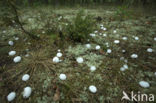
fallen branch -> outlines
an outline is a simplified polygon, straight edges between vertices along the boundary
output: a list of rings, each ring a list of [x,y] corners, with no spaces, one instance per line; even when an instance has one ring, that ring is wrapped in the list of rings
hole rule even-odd
[[[22,24],[19,19],[18,13],[16,7],[11,1],[12,0],[7,0],[8,4],[10,5],[12,9],[15,14],[15,19],[16,21],[19,25],[22,31],[27,34],[32,38],[35,39],[39,39],[39,37],[25,30]]]

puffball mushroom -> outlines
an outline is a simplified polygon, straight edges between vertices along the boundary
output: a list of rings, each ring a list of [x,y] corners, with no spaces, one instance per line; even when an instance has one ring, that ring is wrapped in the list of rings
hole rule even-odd
[[[31,55],[27,54],[26,53],[25,57],[29,57]]]
[[[127,37],[124,37],[121,39],[126,40],[127,40]]]
[[[120,71],[125,71],[126,70],[123,66],[122,68],[121,66]]]
[[[98,50],[100,49],[100,46],[98,44],[95,49]]]
[[[79,57],[75,60],[79,63],[83,63],[83,58],[81,57]]]
[[[134,37],[135,40],[139,40],[139,37],[135,36],[137,37]]]
[[[150,84],[148,82],[144,81],[140,81],[139,84],[140,86],[146,88],[150,87]]]
[[[16,41],[20,39],[17,37],[14,38]]]
[[[156,77],[156,72],[154,74]]]
[[[100,28],[105,31],[107,30],[107,28],[103,27]]]
[[[7,97],[7,99],[9,102],[14,100],[16,96],[16,93],[14,92],[13,92],[9,93],[9,95]]]
[[[91,37],[95,37],[96,35],[93,33],[90,34]]]
[[[14,43],[13,41],[9,41],[8,43],[11,47],[12,45],[13,47]]]
[[[111,49],[107,49],[107,53],[111,53],[112,52]]]
[[[16,54],[16,51],[10,51],[9,54],[9,56],[12,56]]]
[[[60,74],[59,78],[62,80],[66,80],[66,75],[64,74]]]
[[[61,52],[60,48],[59,50],[58,48],[58,52]]]
[[[147,51],[147,52],[151,52],[149,53],[153,52],[153,49],[152,48],[148,48]]]
[[[62,53],[58,52],[60,53],[57,53],[57,57],[62,57]]]
[[[91,48],[91,45],[90,44],[86,44],[87,49],[88,48]]]
[[[138,55],[137,54],[133,54],[132,53],[131,58],[138,58]]]
[[[3,29],[3,33],[6,33],[5,29],[4,31]]]
[[[103,27],[103,24],[101,24],[100,27]]]
[[[125,64],[122,66],[126,69],[128,69],[128,66],[129,65]]]
[[[156,37],[154,37],[154,41],[156,41]]]
[[[13,61],[16,63],[20,62],[21,61],[21,57],[19,56],[15,56],[17,57],[14,57]]]
[[[127,52],[125,51],[127,50],[122,50],[123,53]]]
[[[30,94],[31,96],[32,91],[31,87],[25,87],[24,90],[23,94],[23,98],[29,98]]]
[[[29,74],[24,74],[22,78],[23,81],[25,81],[29,80],[30,77]]]
[[[118,40],[114,40],[115,45],[116,44],[119,44],[121,42]]]
[[[98,33],[98,31],[94,31],[94,33]]]
[[[124,64],[123,67],[120,68],[120,71],[126,71],[124,70],[128,69],[128,65],[126,64]]]
[[[89,88],[90,92],[95,93],[97,92],[97,88],[93,85],[89,86]]]
[[[114,29],[113,33],[117,33],[116,29],[115,31]]]
[[[90,69],[92,72],[96,70],[96,67],[95,66],[91,66]]]
[[[108,34],[103,34],[104,37],[108,36],[106,35]]]
[[[53,60],[54,63],[58,63],[60,61],[58,57],[54,57]]]

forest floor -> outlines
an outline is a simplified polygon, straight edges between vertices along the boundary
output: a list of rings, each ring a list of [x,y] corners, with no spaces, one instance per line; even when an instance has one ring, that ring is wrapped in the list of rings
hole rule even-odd
[[[0,103],[7,103],[7,95],[14,90],[16,93],[16,97],[13,103],[68,103],[72,102],[77,103],[128,103],[127,99],[122,101],[121,100],[124,90],[129,96],[133,90],[137,95],[139,90],[141,93],[154,94],[156,97],[156,24],[156,15],[150,15],[143,12],[132,10],[131,15],[125,14],[117,15],[117,8],[111,8],[87,9],[83,8],[86,14],[90,14],[97,20],[96,24],[95,35],[92,39],[85,43],[74,43],[71,41],[63,41],[57,37],[58,33],[51,33],[51,31],[55,31],[55,29],[59,29],[64,30],[65,26],[72,20],[78,12],[80,8],[60,8],[60,9],[48,7],[36,7],[32,8],[26,8],[20,11],[20,19],[23,23],[25,29],[37,35],[42,39],[38,40],[34,40],[22,32],[14,22],[9,26],[2,26],[0,29],[1,41],[4,45],[8,45],[1,50],[0,59]],[[30,86],[32,89],[32,95],[27,99],[23,99],[22,93],[25,86]],[[63,60],[58,63],[53,63],[52,59],[55,57],[59,49],[63,56],[59,59]],[[144,88],[139,85],[139,81],[145,81],[150,84],[150,88]],[[97,89],[97,93],[92,93],[88,90],[90,85],[94,85]],[[18,63],[14,63],[12,59],[16,56],[22,56],[22,60]],[[22,77],[25,73],[30,75],[30,79],[26,82],[22,81]],[[62,73],[67,76],[66,80],[60,80],[59,75]],[[84,62],[80,64],[75,60],[79,57],[83,57]],[[15,49],[16,53],[15,56],[9,56],[8,52]],[[96,70],[93,72],[90,71],[90,66],[95,66]],[[9,47],[8,43],[11,39],[15,44]],[[132,54],[138,55],[138,58],[131,58]],[[100,25],[104,26],[107,30],[101,30]],[[91,44],[91,48],[87,48],[85,44]],[[97,45],[100,45],[100,50],[95,49]],[[153,52],[146,52],[150,47]],[[0,21],[1,25],[4,21]],[[107,52],[111,49],[111,53]],[[122,67],[126,68],[124,71]],[[102,20],[98,20],[99,17]]]

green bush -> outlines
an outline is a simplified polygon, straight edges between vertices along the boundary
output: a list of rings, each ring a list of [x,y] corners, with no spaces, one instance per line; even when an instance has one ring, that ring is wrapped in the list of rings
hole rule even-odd
[[[128,6],[119,6],[116,11],[115,14],[115,16],[120,18],[121,19],[127,19],[132,18],[133,14],[133,12],[128,9]]]
[[[85,16],[84,12],[81,10],[81,12],[80,10],[74,19],[72,23],[67,26],[67,31],[66,29],[67,33],[67,36],[69,39],[74,41],[75,42],[85,42],[89,37],[90,39],[89,33],[93,32],[94,22],[91,16],[89,15]]]

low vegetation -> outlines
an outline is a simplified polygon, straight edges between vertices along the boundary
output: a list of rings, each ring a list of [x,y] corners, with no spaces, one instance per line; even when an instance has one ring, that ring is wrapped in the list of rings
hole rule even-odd
[[[39,7],[25,8],[18,11],[18,14],[21,22],[24,29],[38,37],[40,39],[33,39],[22,30],[18,23],[13,18],[9,18],[11,24],[4,25],[9,21],[0,19],[0,26],[1,24],[0,33],[1,36],[0,41],[0,94],[0,103],[7,103],[10,99],[6,98],[11,92],[15,92],[17,96],[11,101],[14,103],[86,103],[126,103],[130,101],[125,100],[121,101],[124,90],[129,96],[132,91],[137,92],[156,95],[156,73],[155,69],[156,67],[155,63],[156,49],[156,15],[135,11],[132,8],[130,11],[128,6],[113,7],[107,6],[107,9],[103,10],[103,8],[84,8],[80,7],[79,9],[71,8],[54,8],[50,6]],[[31,87],[32,92],[27,98],[23,97],[23,92],[25,87]],[[30,78],[26,81],[22,79],[24,74],[29,74]],[[16,56],[20,56],[22,60],[14,60]],[[9,51],[16,51],[16,54],[10,54]],[[141,85],[142,81],[148,84],[146,85]]]

